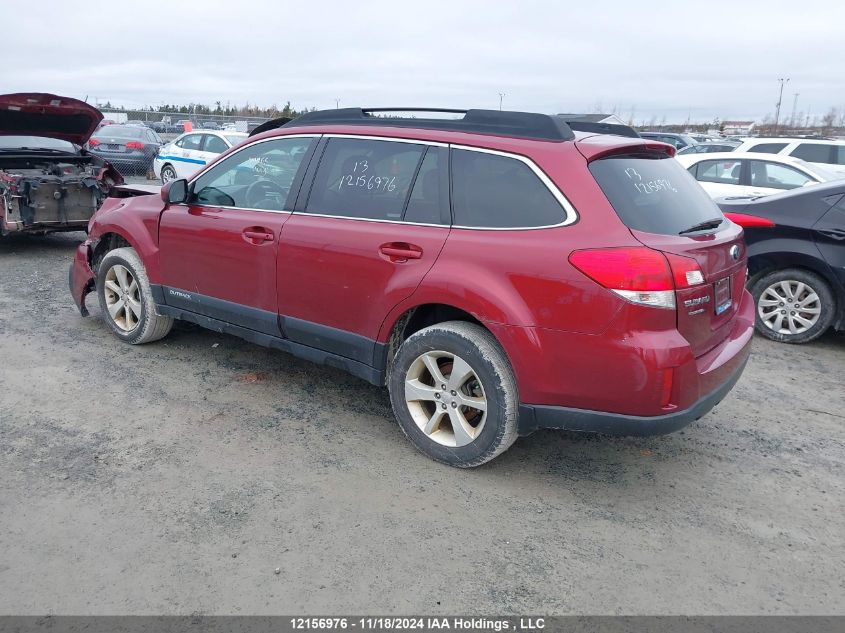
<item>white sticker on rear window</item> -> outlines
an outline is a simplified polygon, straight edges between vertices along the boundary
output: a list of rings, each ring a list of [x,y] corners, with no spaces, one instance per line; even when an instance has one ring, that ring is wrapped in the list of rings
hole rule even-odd
[[[644,181],[638,171],[633,166],[625,169],[626,176],[632,181],[636,190],[642,193],[649,194],[661,191],[671,191],[677,193],[677,190],[668,179],[659,179]]]

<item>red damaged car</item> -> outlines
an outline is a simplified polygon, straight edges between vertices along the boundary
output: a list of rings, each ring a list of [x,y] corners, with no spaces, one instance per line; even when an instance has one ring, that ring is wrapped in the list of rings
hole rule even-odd
[[[84,230],[92,216],[109,194],[113,186],[123,182],[121,175],[104,160],[88,153],[83,147],[104,117],[95,107],[75,99],[42,93],[0,94],[0,236],[22,232],[37,233]]]
[[[519,436],[543,427],[628,435],[669,433],[701,417],[719,402],[739,379],[748,358],[754,325],[754,304],[744,285],[747,260],[741,228],[729,221],[690,175],[673,159],[674,147],[636,136],[543,114],[473,110],[452,114],[458,118],[399,117],[379,110],[345,109],[308,113],[273,130],[269,125],[188,179],[170,181],[157,196],[121,189],[98,210],[71,269],[71,291],[84,315],[86,293],[96,291],[105,322],[118,338],[133,345],[161,339],[178,318],[342,369],[388,390],[399,426],[415,446],[434,459],[460,467],[478,466],[506,450]]]

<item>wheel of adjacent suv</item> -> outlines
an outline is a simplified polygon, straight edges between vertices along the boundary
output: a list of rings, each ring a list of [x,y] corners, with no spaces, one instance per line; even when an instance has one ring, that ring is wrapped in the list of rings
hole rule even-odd
[[[107,253],[98,267],[96,287],[103,318],[117,337],[130,344],[143,344],[161,339],[168,334],[173,324],[173,318],[156,314],[155,306],[146,272],[134,248],[125,247],[113,250]]]
[[[177,179],[177,175],[174,168],[171,165],[167,164],[162,167],[161,174],[161,179],[163,185],[173,180]]]
[[[458,321],[451,321],[431,326],[416,332],[405,340],[398,351],[392,365],[388,384],[393,410],[404,433],[418,449],[435,460],[457,467],[474,467],[489,461],[509,448],[517,438],[518,396],[513,372],[504,353],[491,333],[479,325]]]
[[[805,343],[816,339],[830,327],[835,313],[835,300],[828,284],[819,276],[811,272],[798,269],[786,269],[765,274],[754,282],[751,290],[756,306],[756,329],[763,335],[772,340],[789,343]]]

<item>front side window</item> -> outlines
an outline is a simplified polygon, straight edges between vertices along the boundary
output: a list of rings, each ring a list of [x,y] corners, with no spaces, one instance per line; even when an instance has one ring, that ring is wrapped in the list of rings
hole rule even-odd
[[[402,219],[409,190],[418,172],[427,146],[411,143],[351,138],[333,138],[328,141],[315,177],[305,212],[363,219],[391,220],[398,221]]]
[[[812,163],[818,163],[835,164],[835,151],[838,147],[832,144],[814,143],[801,143],[793,150],[790,155]]]
[[[562,223],[567,216],[564,209],[549,189],[530,167],[516,158],[472,150],[453,149],[452,154],[452,199],[455,225],[466,227],[491,228],[521,228],[550,226]]]
[[[798,170],[788,166],[772,162],[755,160],[750,162],[751,184],[753,186],[788,190],[801,187],[809,183],[815,182],[815,180]]]
[[[187,135],[182,138],[174,143],[179,147],[188,150],[199,150],[201,143],[201,135],[197,134],[190,134],[192,135]]]
[[[741,162],[737,160],[732,161],[718,160],[711,160],[698,163],[694,176],[698,181],[721,184],[740,185],[741,167]]]
[[[787,143],[761,143],[752,146],[746,151],[756,153],[770,153],[775,154],[779,152],[786,147]]]
[[[304,158],[315,139],[308,137],[275,139],[256,143],[229,156],[194,181],[190,202],[198,205],[235,207],[279,211],[289,209],[292,204],[291,189]]]

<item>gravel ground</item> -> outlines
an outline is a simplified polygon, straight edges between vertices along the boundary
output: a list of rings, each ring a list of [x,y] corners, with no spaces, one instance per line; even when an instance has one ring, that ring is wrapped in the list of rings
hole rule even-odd
[[[752,359],[739,385],[712,413],[682,432],[660,438],[618,439],[540,431],[485,467],[466,472],[438,465],[414,451],[392,419],[386,393],[342,373],[194,327],[181,326],[160,343],[139,347],[123,345],[108,333],[91,296],[92,318],[80,318],[67,291],[67,268],[82,233],[0,240],[0,614],[280,613],[468,613],[845,614],[845,442],[844,335],[829,334],[814,344],[796,348],[757,338]]]

